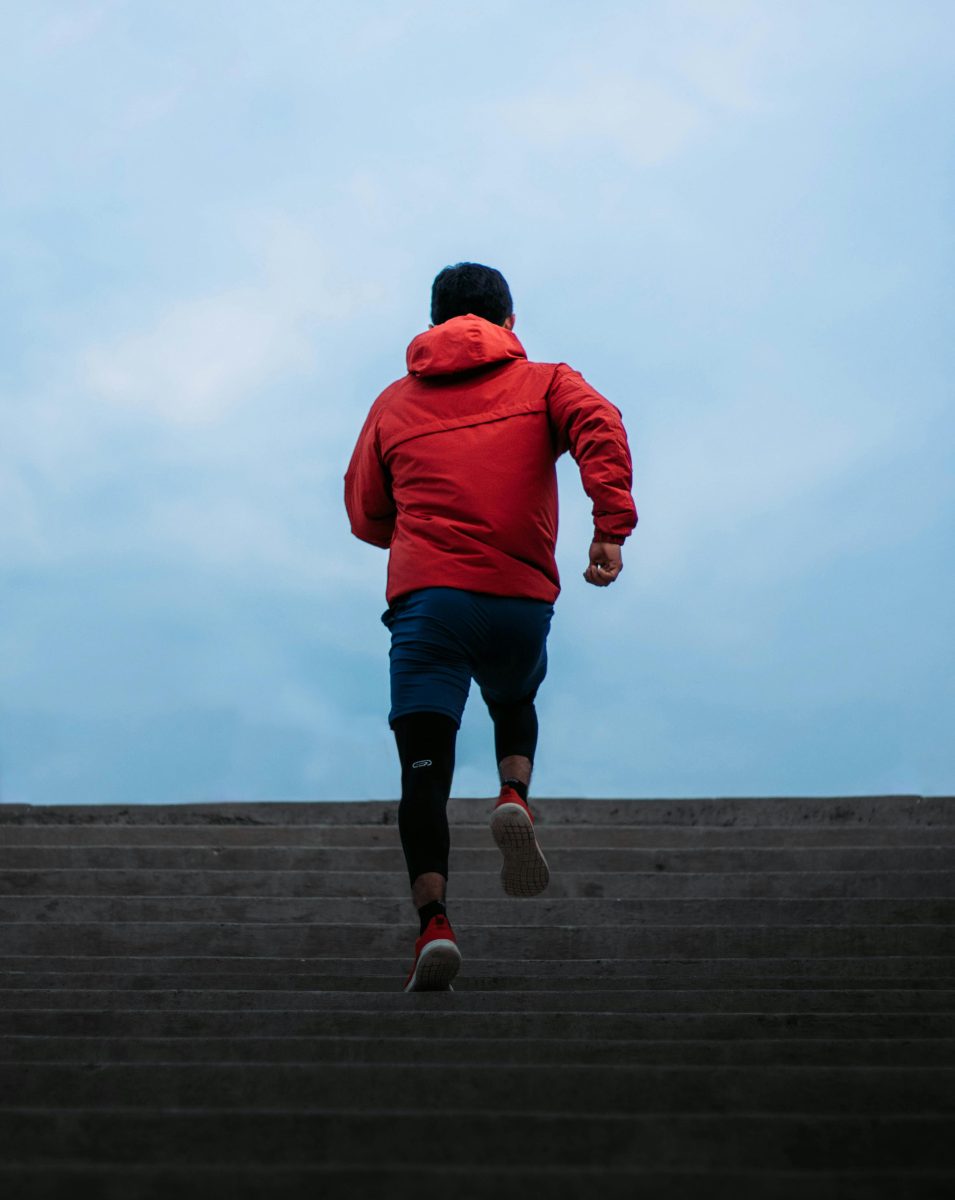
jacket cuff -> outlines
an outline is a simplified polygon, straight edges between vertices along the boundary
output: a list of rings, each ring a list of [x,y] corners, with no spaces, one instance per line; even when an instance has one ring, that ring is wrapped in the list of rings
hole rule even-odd
[[[601,542],[622,545],[626,539],[626,535],[615,535],[603,532],[595,528],[593,539],[594,542]]]

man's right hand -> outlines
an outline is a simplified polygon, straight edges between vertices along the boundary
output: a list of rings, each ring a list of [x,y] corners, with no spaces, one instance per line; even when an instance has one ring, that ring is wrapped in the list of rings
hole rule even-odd
[[[621,546],[615,543],[599,542],[595,541],[591,544],[589,554],[590,564],[583,574],[584,580],[596,586],[609,586],[618,576],[623,569]]]

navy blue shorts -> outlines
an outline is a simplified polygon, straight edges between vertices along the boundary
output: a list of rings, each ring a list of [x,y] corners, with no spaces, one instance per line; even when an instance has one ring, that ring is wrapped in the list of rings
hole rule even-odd
[[[479,684],[484,702],[510,704],[534,698],[547,670],[546,641],[555,607],[551,603],[535,599],[499,596],[446,587],[428,587],[400,596],[380,618],[391,633],[390,665],[391,697],[389,724],[409,713],[426,711],[444,713],[460,725],[472,678]]]

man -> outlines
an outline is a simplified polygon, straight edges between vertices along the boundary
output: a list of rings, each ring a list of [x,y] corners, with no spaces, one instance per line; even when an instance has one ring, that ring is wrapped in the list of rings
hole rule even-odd
[[[510,290],[499,270],[464,262],[440,271],[432,287],[431,326],[407,348],[407,374],[380,394],[365,420],[345,476],[345,502],[353,534],[390,551],[383,623],[390,629],[391,727],[395,735],[402,773],[398,826],[421,931],[404,991],[449,990],[462,959],[445,907],[449,841],[446,808],[452,781],[456,737],[473,677],[492,716],[501,791],[491,818],[491,832],[503,855],[502,882],[507,895],[532,897],[545,889],[549,876],[526,800],[539,733],[534,699],[547,670],[546,641],[560,585],[554,554],[558,519],[556,460],[569,449],[592,503],[595,528],[584,579],[598,588],[611,585],[622,571],[621,546],[636,524],[630,451],[619,411],[565,364],[530,363],[517,337]]]

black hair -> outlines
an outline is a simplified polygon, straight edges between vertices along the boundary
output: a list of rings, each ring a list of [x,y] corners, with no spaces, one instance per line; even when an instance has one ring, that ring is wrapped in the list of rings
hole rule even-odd
[[[436,277],[432,285],[431,318],[433,324],[437,325],[457,316],[471,313],[500,326],[513,311],[512,299],[506,280],[498,270],[480,264],[464,262],[443,269]]]

